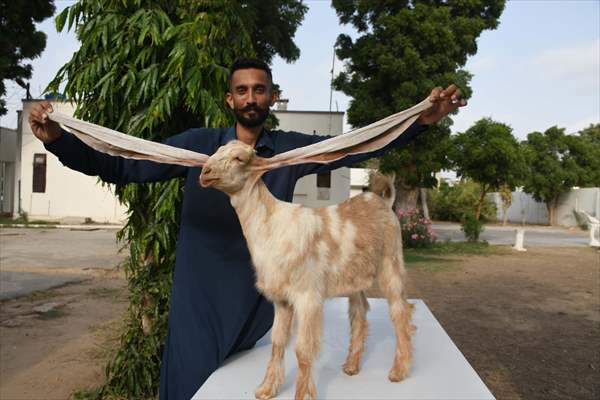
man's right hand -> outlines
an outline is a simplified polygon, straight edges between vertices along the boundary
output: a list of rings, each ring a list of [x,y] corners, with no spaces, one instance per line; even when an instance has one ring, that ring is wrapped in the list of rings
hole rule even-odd
[[[62,133],[59,124],[48,119],[47,113],[52,111],[52,106],[48,101],[44,101],[35,104],[31,110],[29,118],[29,124],[34,135],[45,144],[49,144],[61,137]]]

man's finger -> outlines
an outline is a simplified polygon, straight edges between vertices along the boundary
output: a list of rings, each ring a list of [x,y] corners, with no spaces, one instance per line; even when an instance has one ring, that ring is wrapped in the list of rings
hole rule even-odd
[[[455,92],[457,89],[456,85],[452,84],[450,85],[439,95],[443,98],[451,98],[451,97]]]
[[[450,97],[452,101],[456,101],[460,99],[462,94],[462,93],[460,89],[456,89],[454,93]]]
[[[432,91],[430,95],[429,100],[432,102],[436,102],[440,99],[440,95],[443,91],[443,88],[441,87],[435,87]]]

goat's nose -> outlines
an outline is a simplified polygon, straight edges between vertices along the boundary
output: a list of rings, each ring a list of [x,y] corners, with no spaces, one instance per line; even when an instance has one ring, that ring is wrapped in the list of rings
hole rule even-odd
[[[213,169],[209,166],[204,166],[203,170],[203,174],[209,174],[212,170]]]

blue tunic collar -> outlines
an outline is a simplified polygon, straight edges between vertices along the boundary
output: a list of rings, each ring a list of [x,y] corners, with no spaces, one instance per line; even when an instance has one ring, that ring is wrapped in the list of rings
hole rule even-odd
[[[275,150],[275,148],[271,131],[265,128],[263,128],[255,147],[258,153],[262,153],[265,151],[271,152],[271,155]],[[222,145],[237,139],[235,131],[235,124],[227,129],[223,138]]]

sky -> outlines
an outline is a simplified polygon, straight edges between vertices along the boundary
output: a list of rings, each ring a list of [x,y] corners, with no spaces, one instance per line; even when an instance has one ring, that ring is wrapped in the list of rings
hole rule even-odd
[[[600,123],[600,0],[514,0],[508,1],[497,30],[484,31],[478,40],[478,52],[468,60],[465,68],[474,74],[471,84],[473,95],[468,104],[454,119],[453,132],[463,132],[481,118],[488,117],[511,126],[517,139],[525,139],[527,134],[534,131],[543,131],[555,125],[566,129],[567,133],[576,132],[592,123]],[[310,0],[304,2],[309,8],[303,23],[296,33],[295,41],[301,52],[300,59],[289,65],[279,58],[275,59],[272,66],[274,79],[283,89],[282,97],[289,99],[288,110],[329,110],[330,98],[330,85],[334,43],[341,32],[357,36],[352,26],[341,25],[329,1]],[[48,35],[47,46],[42,55],[32,61],[34,70],[31,82],[31,94],[37,97],[63,64],[68,61],[79,46],[74,33],[57,33],[51,18],[38,25]],[[24,91],[13,82],[6,82],[9,113],[0,118],[0,126],[15,128],[17,124],[16,111],[20,106]],[[335,90],[332,94],[332,111],[346,111],[350,98]],[[75,2],[70,0],[55,1],[58,12]],[[337,74],[343,67],[343,62],[335,59],[334,70]],[[346,123],[345,130],[351,129]]]

